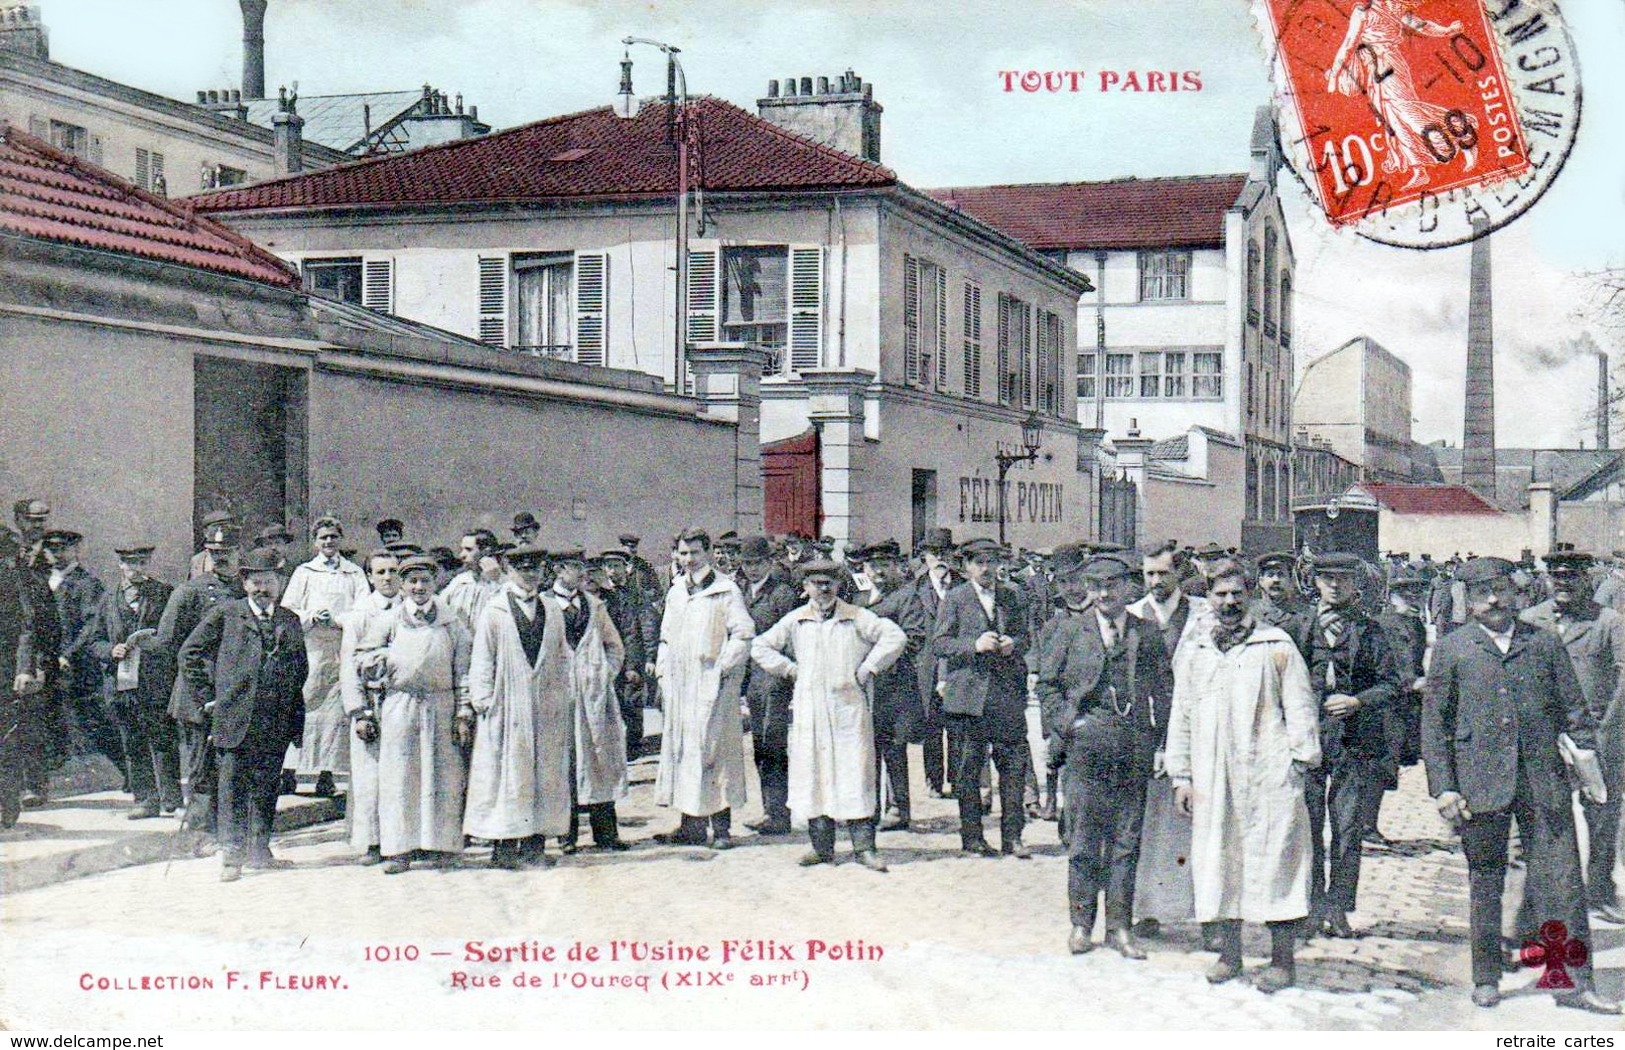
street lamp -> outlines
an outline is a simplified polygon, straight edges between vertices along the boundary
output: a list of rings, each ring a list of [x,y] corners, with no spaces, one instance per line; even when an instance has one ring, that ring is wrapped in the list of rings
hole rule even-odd
[[[1036,412],[1032,412],[1021,422],[1021,438],[1024,452],[1012,452],[998,451],[995,456],[998,469],[998,538],[1001,546],[1005,543],[1006,507],[1006,477],[1009,470],[1016,463],[1036,461],[1042,439],[1042,420]]]
[[[652,39],[629,36],[622,41],[626,49],[635,43],[658,48],[667,58],[668,137],[675,137],[678,179],[676,249],[676,286],[674,328],[674,391],[680,396],[686,391],[688,245],[689,173],[689,99],[686,86],[686,76],[677,57],[681,49]],[[622,62],[623,98],[630,96],[631,63],[629,57]],[[619,107],[636,112],[629,101],[622,101]]]

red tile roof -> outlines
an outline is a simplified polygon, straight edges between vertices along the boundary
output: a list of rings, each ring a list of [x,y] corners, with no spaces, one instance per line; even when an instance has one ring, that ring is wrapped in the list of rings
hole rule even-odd
[[[1383,506],[1398,514],[1463,515],[1490,515],[1502,512],[1469,487],[1455,485],[1414,485],[1391,483],[1362,482],[1358,488],[1368,493]]]
[[[155,196],[101,168],[9,126],[0,123],[0,230],[51,241],[185,265],[286,287],[296,286],[299,278],[280,260],[215,221],[194,214],[189,207]]]
[[[636,118],[620,119],[607,107],[557,117],[475,139],[460,141],[191,198],[200,209],[223,212],[249,209],[368,205],[388,206],[480,202],[527,202],[670,196],[677,191],[675,153],[666,143],[666,104],[645,104]],[[891,169],[798,136],[726,102],[707,96],[691,101],[699,120],[704,189],[719,191],[803,190],[892,186],[898,181]]]
[[[1023,184],[933,189],[924,192],[1036,249],[1130,249],[1177,246],[1201,247],[1222,245],[1224,214],[1236,203],[1247,180],[1244,174],[1041,184]]]

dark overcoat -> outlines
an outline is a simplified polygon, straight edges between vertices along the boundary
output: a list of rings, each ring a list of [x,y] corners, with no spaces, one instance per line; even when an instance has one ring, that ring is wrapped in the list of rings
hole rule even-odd
[[[164,609],[155,643],[176,670],[167,713],[179,723],[201,724],[204,720],[202,707],[208,698],[197,695],[186,675],[179,672],[179,649],[208,612],[217,605],[244,596],[239,580],[223,581],[212,572],[187,581],[172,592]]]
[[[933,635],[932,654],[946,662],[946,686],[940,709],[944,714],[978,718],[981,739],[1016,744],[1026,739],[1027,668],[1025,658],[1029,643],[1025,609],[1018,591],[1006,584],[996,584],[993,618],[989,618],[969,581],[957,585],[941,602]],[[1013,655],[1006,656],[996,652],[975,652],[977,637],[990,630],[1014,639]]]
[[[147,579],[137,586],[134,610],[124,599],[122,586],[105,593],[94,615],[82,632],[78,645],[92,657],[101,669],[101,697],[105,703],[133,703],[142,707],[164,707],[170,698],[173,670],[171,655],[160,646],[156,637],[142,649],[136,689],[120,693],[117,689],[117,661],[111,656],[114,646],[124,643],[138,630],[158,629],[172,591],[169,585],[155,579]]]
[[[64,576],[55,592],[55,602],[62,634],[63,656],[68,660],[68,667],[62,682],[66,695],[74,697],[99,695],[101,674],[96,662],[80,642],[86,626],[94,616],[105,593],[105,588],[98,579],[82,566],[77,565]]]
[[[924,723],[925,711],[919,689],[918,661],[931,659],[925,651],[930,642],[935,620],[928,618],[913,585],[908,585],[881,597],[880,601],[869,607],[876,615],[891,621],[902,629],[907,638],[907,646],[896,662],[875,678],[873,689],[873,718],[878,738],[912,741],[920,739]]]
[[[1474,815],[1508,808],[1514,799],[1520,763],[1536,802],[1547,809],[1567,809],[1571,804],[1569,783],[1558,750],[1557,735],[1567,731],[1580,748],[1595,747],[1595,727],[1568,654],[1555,634],[1517,621],[1507,654],[1502,654],[1489,634],[1477,623],[1464,624],[1439,641],[1432,658],[1424,697],[1422,746],[1430,795],[1459,792]]]
[[[749,710],[753,748],[783,752],[787,750],[794,681],[766,672],[752,660],[747,661],[742,690]],[[804,599],[788,581],[784,573],[775,568],[754,598],[748,581],[739,587],[758,633],[765,632],[803,603]]]
[[[305,716],[303,689],[308,668],[302,628],[297,615],[277,605],[268,624],[258,621],[246,598],[221,604],[210,610],[180,649],[180,667],[198,696],[213,698],[211,738],[216,749],[276,750],[301,740]]]
[[[1312,635],[1319,629],[1315,610],[1296,622],[1298,633],[1293,636],[1309,667],[1311,684],[1322,703],[1331,692],[1358,697],[1362,705],[1352,714],[1340,719],[1321,715],[1322,760],[1330,766],[1343,757],[1381,759],[1390,755],[1385,709],[1397,698],[1400,688],[1399,670],[1385,631],[1378,622],[1352,609],[1343,610],[1347,631],[1334,654],[1337,667],[1335,690],[1328,687],[1328,664],[1334,662],[1334,655]]]
[[[1091,610],[1082,616],[1058,615],[1049,621],[1038,645],[1038,677],[1036,690],[1041,706],[1044,730],[1054,746],[1058,740],[1064,750],[1074,746],[1074,726],[1092,708],[1103,705],[1102,674],[1106,667],[1107,656],[1098,616]],[[1131,657],[1131,675],[1135,688],[1134,703],[1125,717],[1134,734],[1134,763],[1149,776],[1154,752],[1164,745],[1171,707],[1173,682],[1170,661],[1159,629],[1134,614],[1125,613],[1125,633],[1119,644]]]

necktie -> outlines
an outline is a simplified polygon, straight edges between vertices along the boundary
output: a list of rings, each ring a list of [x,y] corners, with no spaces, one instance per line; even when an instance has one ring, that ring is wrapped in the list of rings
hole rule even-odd
[[[1116,649],[1118,641],[1118,632],[1115,624],[1108,620],[1102,620],[1101,625],[1102,637],[1105,649],[1109,654]]]

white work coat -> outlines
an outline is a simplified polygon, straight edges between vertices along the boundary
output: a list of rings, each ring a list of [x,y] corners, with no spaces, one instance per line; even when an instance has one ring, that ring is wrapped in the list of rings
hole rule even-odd
[[[388,684],[379,714],[378,803],[381,853],[389,857],[420,850],[460,853],[463,847],[463,805],[467,778],[463,755],[455,740],[454,721],[459,708],[467,705],[472,640],[466,627],[441,601],[433,601],[434,622],[425,622],[423,613],[409,598],[384,617],[387,643],[381,652],[388,669]]]
[[[474,631],[479,621],[480,614],[491,600],[502,591],[505,585],[503,580],[487,580],[476,570],[464,570],[453,577],[439,594],[444,603],[461,618],[470,631]]]
[[[1213,642],[1211,630],[1187,631],[1176,665],[1176,681],[1166,747],[1166,767],[1171,781],[1193,786],[1192,865],[1196,920],[1237,919],[1258,922],[1293,920],[1307,915],[1311,855],[1309,818],[1304,796],[1304,769],[1318,766],[1321,760],[1317,706],[1304,661],[1288,635],[1277,627],[1259,623],[1247,640],[1222,653]]]
[[[683,575],[669,590],[661,625],[655,669],[664,699],[662,745],[656,783],[657,802],[691,816],[707,816],[726,808],[742,806],[746,799],[741,715],[739,697],[754,626],[745,603],[734,581],[715,571],[707,586],[690,595],[690,579]]]
[[[618,802],[626,796],[628,784],[625,728],[613,683],[626,657],[623,642],[601,599],[584,592],[580,593],[590,613],[586,631],[573,651],[565,640],[566,679],[572,692],[577,803],[581,805]],[[560,610],[561,624],[565,599],[550,589],[545,597]]]
[[[488,840],[523,838],[531,835],[564,836],[570,825],[570,766],[574,726],[562,614],[556,604],[538,598],[536,615],[545,617],[544,634],[536,665],[527,660],[509,599],[520,592],[507,583],[484,608],[475,631],[469,677],[469,702],[477,718],[464,818],[464,833]]]
[[[363,569],[341,556],[333,567],[319,556],[294,568],[280,604],[297,614],[303,627],[308,669],[304,690],[306,712],[302,745],[298,751],[297,768],[300,773],[349,772],[349,727],[342,700],[339,678],[341,638],[340,619],[372,593]],[[332,614],[331,624],[316,624],[315,617],[324,610]]]
[[[350,840],[353,847],[365,850],[379,845],[378,805],[378,741],[365,742],[354,732],[354,716],[366,708],[366,697],[359,671],[358,658],[381,647],[387,638],[386,615],[398,599],[387,598],[375,591],[370,593],[353,609],[339,618],[341,633],[339,676],[341,702],[351,727],[349,742],[350,778],[346,802],[346,816],[350,826]]]
[[[900,626],[867,610],[838,600],[827,619],[811,602],[794,610],[752,642],[751,656],[765,672],[795,679],[789,735],[789,808],[797,821],[823,816],[843,821],[876,817],[877,785],[871,691],[873,677],[889,668],[904,653],[908,640]],[[868,686],[858,685],[860,674]]]

